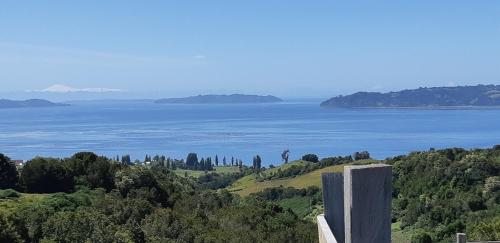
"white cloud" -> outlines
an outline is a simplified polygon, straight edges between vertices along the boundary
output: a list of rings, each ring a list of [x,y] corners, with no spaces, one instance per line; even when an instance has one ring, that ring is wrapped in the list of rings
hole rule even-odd
[[[101,88],[76,88],[69,86],[61,84],[56,84],[51,86],[44,89],[38,90],[27,90],[27,92],[40,92],[61,93],[82,92],[104,93],[102,92],[122,92],[126,91],[121,89]]]

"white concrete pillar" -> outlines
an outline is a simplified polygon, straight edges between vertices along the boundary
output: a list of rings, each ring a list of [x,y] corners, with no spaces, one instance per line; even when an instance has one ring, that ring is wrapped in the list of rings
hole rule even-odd
[[[391,210],[392,188],[392,167],[384,164],[373,164],[364,166],[346,166],[344,169],[344,213],[345,235],[345,243],[391,243]]]

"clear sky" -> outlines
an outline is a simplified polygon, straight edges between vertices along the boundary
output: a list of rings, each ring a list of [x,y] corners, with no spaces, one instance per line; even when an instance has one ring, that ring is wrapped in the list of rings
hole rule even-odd
[[[129,93],[154,94],[158,96],[179,96],[209,93],[240,93],[273,94],[284,97],[326,97],[358,91],[385,91],[424,86],[437,86],[475,84],[500,84],[500,0],[463,1],[459,0],[377,1],[299,1],[287,0],[217,1],[99,1],[28,1],[8,0],[0,2],[0,92],[21,92],[45,89],[56,84],[55,90],[110,91],[123,90],[122,95]]]

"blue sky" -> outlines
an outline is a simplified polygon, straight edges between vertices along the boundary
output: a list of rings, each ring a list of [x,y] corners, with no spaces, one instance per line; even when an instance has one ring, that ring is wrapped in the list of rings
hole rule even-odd
[[[249,1],[7,1],[0,2],[0,93],[21,92],[26,96],[44,90],[56,84],[73,91],[113,93],[117,96],[179,96],[209,93],[242,93],[273,94],[285,97],[326,97],[358,91],[385,91],[419,87],[474,84],[500,84],[500,0],[468,1],[279,1],[275,0]]]

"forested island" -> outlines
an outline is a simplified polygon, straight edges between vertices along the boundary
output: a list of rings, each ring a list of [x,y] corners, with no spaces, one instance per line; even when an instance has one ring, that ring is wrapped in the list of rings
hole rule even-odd
[[[385,93],[373,92],[360,92],[345,96],[337,96],[321,103],[322,107],[362,108],[379,107],[449,107],[470,106],[474,107],[483,106],[500,106],[500,85],[479,85],[475,86],[440,87],[424,88]]]
[[[68,106],[68,104],[56,103],[51,102],[47,100],[39,99],[34,99],[24,100],[20,101],[16,100],[0,99],[0,109],[5,108],[19,108],[40,107],[47,107],[64,106]]]
[[[283,100],[277,97],[269,95],[265,96],[255,95],[234,94],[230,95],[203,95],[193,96],[182,98],[169,98],[157,100],[156,99],[155,103],[162,104],[223,104],[246,103],[273,103],[282,102]]]
[[[367,150],[353,155],[321,158],[313,154],[303,155],[302,160],[287,162],[279,166],[261,167],[261,156],[255,156],[252,166],[225,160],[203,158],[199,160],[195,153],[191,153],[184,159],[172,159],[161,156],[146,156],[145,160],[132,162],[129,156],[110,158],[83,151],[65,159],[36,157],[20,167],[0,153],[0,242],[318,242],[318,236],[314,217],[322,212],[321,172],[341,172],[344,166],[380,163],[393,165],[392,242],[450,242],[456,232],[466,232],[471,240],[500,240],[500,145],[492,148],[468,150],[457,148],[416,152],[383,160],[372,160]]]

